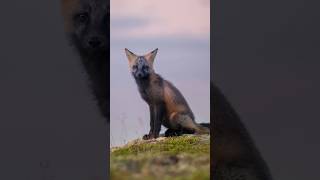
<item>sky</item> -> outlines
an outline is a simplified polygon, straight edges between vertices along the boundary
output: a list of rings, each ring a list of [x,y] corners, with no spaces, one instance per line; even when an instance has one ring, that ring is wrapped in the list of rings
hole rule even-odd
[[[166,79],[173,83],[182,93],[188,102],[195,115],[197,122],[210,122],[210,89],[209,85],[210,79],[210,5],[210,0],[191,0],[187,1],[179,0],[172,1],[166,0],[159,1],[151,0],[111,0],[111,49],[110,94],[111,98],[110,111],[111,109],[110,140],[111,146],[118,146],[126,143],[130,140],[141,137],[149,131],[149,115],[148,106],[141,98],[133,78],[130,73],[127,59],[124,53],[124,48],[127,48],[140,56],[158,47],[159,49],[154,66],[156,72]]]

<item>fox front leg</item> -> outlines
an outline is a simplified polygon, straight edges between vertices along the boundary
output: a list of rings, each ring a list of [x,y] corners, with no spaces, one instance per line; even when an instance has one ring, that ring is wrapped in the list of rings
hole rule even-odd
[[[158,138],[160,133],[161,127],[163,116],[163,106],[161,105],[157,105],[153,106],[150,106],[150,130],[149,134],[145,135],[144,135],[143,139],[149,139]]]
[[[150,129],[149,134],[145,134],[143,137],[144,141],[145,140],[151,139],[151,136],[154,130],[153,131],[154,127],[154,117],[153,113],[154,115],[154,110],[153,106],[150,105],[149,107],[150,115]]]

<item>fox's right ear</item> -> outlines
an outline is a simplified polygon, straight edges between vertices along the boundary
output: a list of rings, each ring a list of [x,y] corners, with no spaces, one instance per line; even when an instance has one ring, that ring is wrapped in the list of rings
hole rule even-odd
[[[133,53],[126,48],[125,47],[125,52],[127,57],[130,63],[132,60],[138,59],[137,58],[138,56]]]

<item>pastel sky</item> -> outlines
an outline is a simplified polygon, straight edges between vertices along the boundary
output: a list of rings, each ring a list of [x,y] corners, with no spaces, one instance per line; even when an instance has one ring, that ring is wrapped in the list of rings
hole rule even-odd
[[[117,38],[140,37],[144,38],[149,37],[149,38],[156,37],[187,37],[185,36],[199,38],[208,36],[210,29],[210,0],[111,0],[111,10],[112,22],[111,27],[113,31],[112,37]]]
[[[210,0],[111,0],[111,57],[110,84],[111,101],[110,111],[111,125],[110,140],[111,146],[117,146],[126,143],[130,140],[141,137],[149,131],[149,116],[148,105],[141,99],[134,80],[129,71],[128,63],[124,51],[125,47],[136,53],[141,55],[159,47],[158,54],[155,61],[154,67],[156,72],[166,79],[173,83],[182,93],[188,102],[196,118],[197,122],[210,122],[210,63],[210,7]]]

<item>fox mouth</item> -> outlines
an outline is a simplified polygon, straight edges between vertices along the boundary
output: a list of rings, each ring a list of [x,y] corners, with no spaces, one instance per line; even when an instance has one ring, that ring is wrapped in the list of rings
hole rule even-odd
[[[93,57],[101,58],[106,57],[107,53],[107,49],[105,48],[86,48],[85,51],[88,56]]]
[[[137,73],[132,75],[137,79],[147,79],[149,76],[149,74],[145,73]]]
[[[98,47],[100,48],[94,47],[89,47],[91,46],[87,47],[86,46],[86,51],[89,53],[103,53],[107,51],[107,48],[104,46]]]

